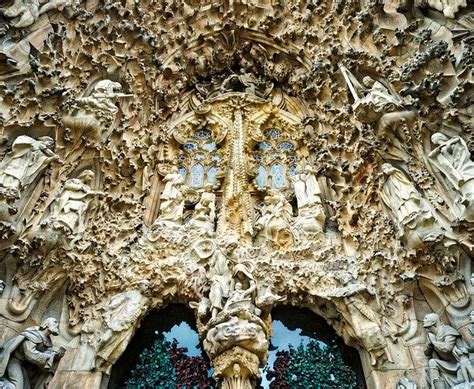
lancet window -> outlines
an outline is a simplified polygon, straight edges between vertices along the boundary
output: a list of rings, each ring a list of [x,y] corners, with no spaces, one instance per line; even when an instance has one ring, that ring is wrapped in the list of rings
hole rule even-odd
[[[296,174],[297,164],[298,158],[296,154],[296,145],[283,130],[276,128],[270,128],[264,131],[264,140],[256,144],[254,153],[254,157],[256,164],[256,175],[255,184],[258,190],[263,190],[268,188],[279,189],[285,189],[290,187],[290,177]]]
[[[217,181],[217,175],[222,159],[218,151],[218,146],[214,138],[212,131],[207,129],[201,129],[193,132],[192,136],[187,139],[181,146],[177,157],[179,173],[183,176],[186,185],[192,188],[197,189],[203,188],[208,185],[215,186]]]

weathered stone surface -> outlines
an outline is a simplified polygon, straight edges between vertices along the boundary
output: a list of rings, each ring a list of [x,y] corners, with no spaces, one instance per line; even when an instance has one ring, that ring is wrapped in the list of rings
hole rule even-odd
[[[195,308],[198,331],[215,368],[215,378],[223,388],[251,388],[266,360],[271,330],[271,309],[279,303],[307,307],[324,318],[348,344],[359,348],[369,388],[466,387],[472,380],[472,276],[474,193],[472,113],[472,6],[463,1],[216,1],[15,0],[0,7],[0,323],[2,344],[52,316],[61,324],[51,347],[66,348],[48,387],[106,387],[108,374],[148,312],[176,301]],[[450,339],[431,339],[447,327],[456,341],[467,346],[445,347]],[[436,313],[436,325],[422,325],[425,315]],[[425,355],[422,348],[428,340],[430,351]],[[1,371],[3,381],[13,378]]]

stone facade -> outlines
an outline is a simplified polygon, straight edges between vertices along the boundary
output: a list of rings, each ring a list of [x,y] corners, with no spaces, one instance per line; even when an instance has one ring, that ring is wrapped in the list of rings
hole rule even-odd
[[[474,219],[474,177],[472,117],[473,9],[465,0],[245,1],[16,0],[4,2],[0,8],[0,228],[1,328],[0,385],[20,389],[27,378],[20,366],[37,367],[33,387],[64,388],[106,388],[108,375],[147,313],[177,302],[193,307],[202,342],[222,388],[251,388],[268,356],[272,307],[283,304],[306,307],[325,319],[347,343],[359,349],[368,388],[470,388],[473,383],[474,270],[472,266]]]

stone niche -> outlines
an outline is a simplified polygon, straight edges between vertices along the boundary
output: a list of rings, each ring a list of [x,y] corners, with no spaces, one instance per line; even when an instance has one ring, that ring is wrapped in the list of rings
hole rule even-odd
[[[362,1],[246,1],[10,0],[0,6],[0,381],[3,387],[106,388],[112,367],[123,354],[145,315],[174,303],[186,304],[195,313],[195,324],[220,388],[252,388],[266,360],[271,337],[272,309],[277,305],[304,306],[323,318],[347,344],[359,350],[367,388],[468,388],[474,384],[473,343],[474,163],[472,159],[472,5],[464,0]]]

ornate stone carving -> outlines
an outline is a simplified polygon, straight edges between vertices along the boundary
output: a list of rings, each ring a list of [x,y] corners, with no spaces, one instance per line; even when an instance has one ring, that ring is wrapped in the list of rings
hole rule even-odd
[[[40,381],[44,387],[47,387],[51,379],[58,361],[64,353],[64,349],[54,349],[51,340],[51,335],[59,335],[59,330],[58,321],[53,318],[48,318],[38,327],[31,327],[26,329],[22,333],[6,342],[1,348],[0,359],[0,384],[5,388],[21,388],[30,387],[30,379],[26,369],[32,366],[41,371],[41,379],[36,378],[36,385],[38,386]]]
[[[12,5],[11,5],[2,11],[3,15],[9,18],[15,18],[13,25],[16,28],[23,28],[28,27],[34,24],[40,15],[41,15],[52,10],[57,10],[62,11],[63,9],[72,5],[75,0],[43,0],[37,1],[19,0],[15,0]]]
[[[391,209],[395,216],[398,226],[400,238],[406,243],[409,248],[416,248],[421,247],[422,242],[431,241],[435,241],[438,237],[440,233],[437,228],[435,219],[433,214],[427,206],[425,201],[413,185],[401,171],[386,162],[383,166],[383,171],[387,178],[385,182],[381,193],[381,197],[386,206]]]
[[[12,145],[12,150],[5,157],[0,164],[0,220],[7,223],[12,221],[12,216],[18,212],[17,204],[19,199],[34,182],[51,162],[60,159],[51,149],[54,144],[53,139],[49,137],[42,137],[36,140],[28,136],[23,135],[16,138]]]
[[[293,236],[290,228],[292,213],[292,208],[285,196],[285,195],[276,191],[271,191],[270,194],[265,197],[265,201],[261,215],[256,222],[255,227],[259,232],[257,237],[257,241],[263,242],[268,242],[276,247],[285,247],[291,245],[293,242]]]
[[[436,312],[470,343],[472,335],[468,317],[472,308],[472,166],[471,52],[472,8],[462,1],[379,2],[375,1],[224,2],[187,0],[183,2],[98,0],[86,2],[11,0],[0,10],[0,218],[3,223],[0,242],[0,290],[0,335],[6,340],[47,316],[60,317],[61,332],[56,340],[67,347],[50,387],[82,386],[93,389],[106,386],[110,371],[148,311],[178,302],[194,307],[200,335],[221,387],[253,386],[265,361],[271,333],[271,311],[277,303],[308,307],[331,324],[348,345],[358,347],[368,387],[410,386],[401,372],[419,387],[426,386],[425,367],[445,357],[422,355],[423,331],[419,313]]]
[[[435,388],[448,387],[457,387],[458,384],[470,384],[474,379],[474,368],[471,363],[467,349],[459,332],[450,326],[445,324],[441,323],[439,316],[434,313],[426,315],[423,321],[423,327],[427,329],[425,353],[430,358],[428,362],[428,369],[427,373],[431,387]]]
[[[441,171],[451,185],[459,192],[460,196],[457,200],[464,208],[462,218],[470,222],[474,222],[474,163],[471,159],[469,150],[464,140],[458,136],[449,139],[444,135],[440,133],[436,133],[430,137],[435,147],[430,153],[429,157],[434,166]]]

